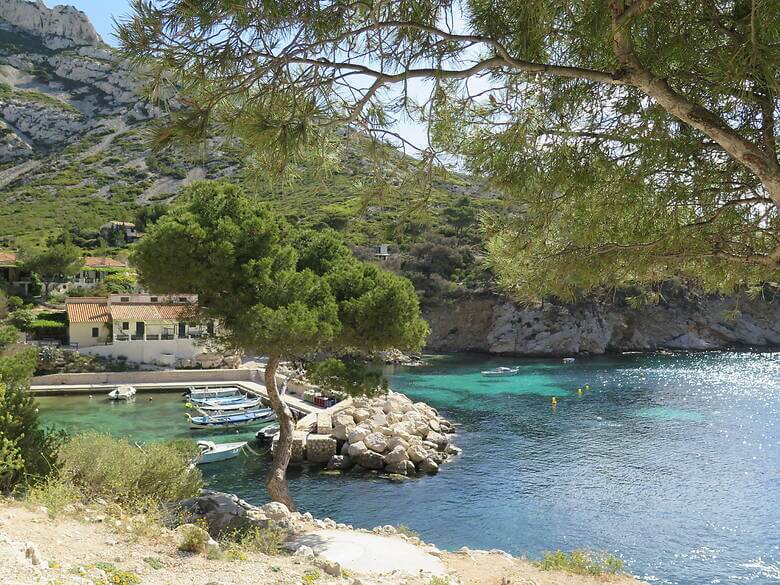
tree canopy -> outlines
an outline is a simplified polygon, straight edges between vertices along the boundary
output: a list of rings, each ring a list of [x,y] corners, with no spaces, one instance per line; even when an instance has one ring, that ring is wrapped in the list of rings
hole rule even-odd
[[[79,272],[83,266],[83,257],[80,249],[72,243],[67,242],[49,242],[46,248],[24,255],[24,268],[40,277],[45,287],[44,295],[48,297],[50,287],[52,283],[65,281]]]
[[[322,351],[377,350],[392,348],[420,350],[429,329],[421,316],[418,300],[411,282],[370,263],[358,261],[332,231],[313,232],[292,226],[232,184],[204,181],[192,184],[180,196],[181,203],[159,219],[140,242],[132,258],[139,271],[140,282],[156,293],[190,292],[199,294],[199,311],[202,316],[220,319],[223,341],[249,353],[269,355],[264,378],[271,402],[280,421],[281,434],[268,486],[271,497],[292,506],[284,478],[292,446],[292,416],[276,390],[276,371],[280,360],[302,357]]]
[[[780,10],[775,0],[604,0],[597,2],[467,0],[455,3],[445,0],[385,2],[189,2],[178,0],[150,3],[137,0],[132,19],[120,26],[119,35],[127,54],[150,69],[156,96],[173,96],[187,107],[176,110],[158,136],[160,143],[198,141],[215,131],[238,136],[258,160],[296,161],[315,151],[324,159],[331,154],[334,129],[345,124],[376,137],[401,141],[397,126],[407,116],[428,126],[428,140],[419,153],[422,166],[431,167],[441,152],[459,155],[471,171],[494,179],[516,203],[516,214],[487,221],[490,255],[505,285],[522,296],[552,292],[566,297],[575,288],[650,281],[675,275],[695,276],[712,289],[777,277],[780,264],[780,165],[777,152],[780,43]]]

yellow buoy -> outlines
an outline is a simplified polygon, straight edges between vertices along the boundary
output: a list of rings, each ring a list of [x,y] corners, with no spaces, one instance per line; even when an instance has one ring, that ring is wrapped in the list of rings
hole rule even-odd
[[[578,394],[581,396],[583,392],[582,388],[578,388]]]
[[[590,389],[590,387],[587,383],[585,386],[586,391],[589,391]]]
[[[552,397],[551,400],[551,404],[554,406],[558,405],[557,404],[557,399],[556,397]]]

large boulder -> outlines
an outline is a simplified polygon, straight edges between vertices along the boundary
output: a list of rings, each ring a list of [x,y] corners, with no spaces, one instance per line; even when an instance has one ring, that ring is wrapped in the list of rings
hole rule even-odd
[[[354,458],[355,462],[362,467],[373,470],[378,470],[383,468],[385,464],[385,460],[383,456],[371,450],[368,450]]]
[[[348,439],[349,435],[356,429],[354,423],[342,424],[337,421],[334,426],[332,436],[338,440],[344,441]]]
[[[270,519],[276,522],[281,522],[290,518],[291,512],[285,505],[279,502],[271,502],[266,504],[259,509]]]
[[[317,414],[317,423],[316,421],[317,433],[320,435],[329,435],[333,433],[334,427],[332,416],[326,412],[322,412]]]
[[[440,433],[434,431],[430,431],[426,437],[426,441],[430,441],[436,445],[437,449],[444,450],[449,442],[446,436]]]
[[[417,464],[425,460],[428,456],[428,451],[421,445],[412,445],[407,451],[408,456],[411,461]]]
[[[437,473],[439,469],[439,465],[430,457],[423,460],[418,466],[420,471],[424,473],[433,474]]]
[[[353,418],[356,423],[360,423],[370,418],[371,417],[371,413],[368,409],[364,408],[357,408],[353,413]]]
[[[349,443],[357,443],[363,441],[367,435],[371,434],[371,430],[367,427],[362,425],[358,425],[348,434],[347,439]]]
[[[209,493],[198,497],[180,501],[172,507],[172,517],[177,518],[181,524],[190,524],[205,525],[210,535],[216,538],[225,533],[242,530],[251,523],[251,519],[247,517],[247,510],[239,504],[236,496],[220,493]]]
[[[350,425],[355,425],[355,421],[353,417],[349,412],[344,411],[333,415],[332,419],[334,427],[337,425],[341,425],[345,426]]]
[[[386,451],[388,446],[387,442],[387,438],[384,434],[380,433],[372,433],[365,437],[363,441],[367,448],[377,453],[382,453]]]
[[[384,469],[385,472],[394,474],[405,475],[413,475],[416,471],[415,465],[410,461],[406,460],[395,463],[388,463]]]
[[[399,445],[385,455],[385,460],[387,464],[394,464],[399,463],[405,461],[409,459],[406,450],[403,446]]]
[[[350,443],[348,449],[348,454],[351,458],[356,459],[364,454],[369,450],[363,441],[360,441],[356,443]]]

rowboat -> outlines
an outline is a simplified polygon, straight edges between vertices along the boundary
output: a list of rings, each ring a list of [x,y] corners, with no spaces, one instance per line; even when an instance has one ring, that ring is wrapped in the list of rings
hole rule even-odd
[[[190,401],[194,406],[221,404],[230,404],[239,403],[248,399],[247,394],[238,394],[240,395],[211,398],[205,398],[191,399]]]
[[[518,374],[520,369],[519,367],[509,368],[511,367],[498,367],[492,370],[482,371],[481,375],[489,377],[512,376]]]
[[[271,442],[273,438],[280,430],[279,425],[275,424],[273,425],[269,425],[262,429],[256,432],[255,437],[258,442],[263,443]]]
[[[234,458],[238,455],[246,444],[246,442],[238,442],[217,444],[211,441],[198,441],[199,454],[195,457],[193,462],[198,465],[222,461]]]
[[[193,401],[196,400],[223,398],[240,396],[242,393],[240,389],[236,387],[204,388],[200,388],[190,387],[184,394],[185,400]]]
[[[119,385],[115,389],[108,393],[108,398],[111,400],[121,400],[128,401],[132,399],[136,394],[136,390],[133,386],[127,385]]]
[[[260,398],[247,399],[240,401],[223,402],[219,400],[210,400],[202,401],[196,405],[197,409],[205,414],[222,412],[226,413],[234,411],[241,411],[250,410],[259,407],[262,403]]]
[[[191,428],[201,429],[210,428],[232,428],[267,422],[276,419],[272,409],[267,408],[257,410],[247,411],[231,414],[222,414],[206,415],[193,417],[188,414],[186,415],[189,420],[189,424]]]

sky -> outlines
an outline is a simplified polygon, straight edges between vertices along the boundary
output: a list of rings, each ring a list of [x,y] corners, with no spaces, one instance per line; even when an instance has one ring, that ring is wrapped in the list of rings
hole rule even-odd
[[[57,2],[50,0],[44,0],[48,7],[53,7],[54,5],[65,4],[72,5],[86,13],[96,29],[106,43],[114,46],[118,44],[117,40],[113,34],[113,18],[120,19],[130,13],[130,4],[129,0],[64,0]]]

